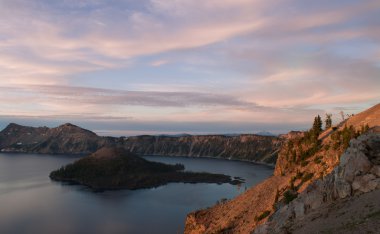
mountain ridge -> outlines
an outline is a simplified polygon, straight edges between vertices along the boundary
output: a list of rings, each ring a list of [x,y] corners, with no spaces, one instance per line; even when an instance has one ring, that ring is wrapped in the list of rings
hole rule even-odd
[[[276,160],[278,151],[283,141],[283,138],[272,136],[262,136],[254,134],[245,134],[228,136],[226,135],[181,135],[177,136],[155,135],[145,135],[129,137],[106,137],[98,136],[93,132],[82,128],[70,123],[63,124],[55,128],[41,127],[30,127],[11,123],[0,132],[0,148],[1,152],[17,152],[30,153],[53,154],[79,154],[84,155],[92,153],[105,146],[119,146],[140,155],[154,155],[177,156],[200,157],[208,157],[219,158],[257,162],[268,164],[273,164]]]
[[[64,124],[54,128],[42,127],[31,127],[19,125],[20,124],[10,123],[5,129],[0,132],[0,148],[2,152],[19,152],[30,153],[53,154],[88,154],[93,152],[99,148],[108,144],[112,144],[112,142],[107,138],[97,136],[96,134],[90,131],[69,123]]]

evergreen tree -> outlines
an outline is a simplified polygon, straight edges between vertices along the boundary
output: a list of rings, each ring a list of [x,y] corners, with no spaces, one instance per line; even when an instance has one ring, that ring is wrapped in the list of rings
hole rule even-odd
[[[313,143],[316,143],[320,134],[322,131],[322,121],[320,116],[319,115],[314,118],[314,122],[312,127],[308,133],[304,136],[308,139]]]
[[[325,125],[325,129],[328,129],[332,127],[332,114],[328,114],[326,113]]]
[[[319,135],[322,131],[322,121],[320,116],[318,115],[319,116],[315,117],[312,130],[315,133],[313,134]]]

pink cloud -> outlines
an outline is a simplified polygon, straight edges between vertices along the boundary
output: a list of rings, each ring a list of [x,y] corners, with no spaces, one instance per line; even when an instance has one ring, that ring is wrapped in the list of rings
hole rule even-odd
[[[0,73],[2,89],[0,106],[12,113],[36,115],[42,111],[49,115],[56,113],[60,116],[93,114],[100,115],[105,111],[116,117],[131,116],[143,119],[161,118],[169,121],[192,119],[199,121],[210,119],[217,121],[259,121],[263,119],[267,121],[302,121],[321,110],[322,106],[358,104],[373,102],[380,99],[378,51],[363,55],[361,60],[339,57],[329,50],[337,43],[358,39],[366,39],[378,46],[380,39],[376,23],[368,23],[367,27],[351,26],[351,22],[361,23],[366,17],[380,8],[379,1],[367,1],[349,4],[339,4],[332,7],[328,4],[316,9],[301,6],[300,1],[280,1],[224,0],[194,1],[158,0],[149,1],[140,9],[125,10],[106,5],[106,1],[67,1],[60,3],[77,11],[64,12],[45,3],[38,4],[32,1],[2,1],[0,28]],[[189,86],[178,76],[178,82],[157,85],[143,82],[135,87],[140,87],[139,91],[97,89],[88,87],[77,88],[69,85],[75,82],[73,75],[90,72],[130,67],[138,60],[152,61],[150,69],[179,59],[182,63],[180,68],[184,75],[193,74],[193,68],[207,74],[206,67],[213,71],[226,70],[228,83],[213,73],[209,73],[207,79],[214,81],[206,88],[203,78],[193,77],[199,80],[199,86]],[[247,71],[243,71],[240,62],[248,63]],[[198,55],[191,58],[187,51],[194,51]],[[89,5],[97,10],[81,11]],[[178,53],[177,56],[170,57],[170,53]],[[5,90],[10,87],[18,90]]]

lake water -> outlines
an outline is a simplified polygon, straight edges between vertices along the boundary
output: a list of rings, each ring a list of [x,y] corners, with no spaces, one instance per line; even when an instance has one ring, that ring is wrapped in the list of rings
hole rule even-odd
[[[158,233],[182,233],[183,231],[186,214],[192,211],[214,205],[219,200],[223,198],[233,198],[249,187],[272,175],[273,169],[266,166],[242,162],[202,158],[148,156],[144,157],[149,160],[175,164],[180,163],[185,165],[186,170],[195,171],[203,171],[215,173],[221,173],[244,178],[247,182],[241,186],[226,184],[193,184],[173,183],[153,189],[109,191],[100,193],[95,193],[83,186],[77,185],[68,185],[51,181],[48,176],[51,171],[76,160],[79,157],[69,156],[18,154],[9,154],[1,153],[0,158],[0,233],[9,234],[28,233],[35,234],[52,233],[56,234],[73,233],[109,234],[118,233],[145,233],[149,234]]]

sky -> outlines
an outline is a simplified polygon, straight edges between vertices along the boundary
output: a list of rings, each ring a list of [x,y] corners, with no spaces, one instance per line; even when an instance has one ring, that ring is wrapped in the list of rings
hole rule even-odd
[[[12,122],[26,125],[55,127],[68,121],[104,135],[176,134],[183,133],[197,134],[248,133],[263,131],[278,133],[309,128],[315,115],[319,114],[332,113],[334,122],[339,122],[339,112],[357,113],[380,102],[380,1],[374,0],[189,0],[0,0],[0,129]]]

